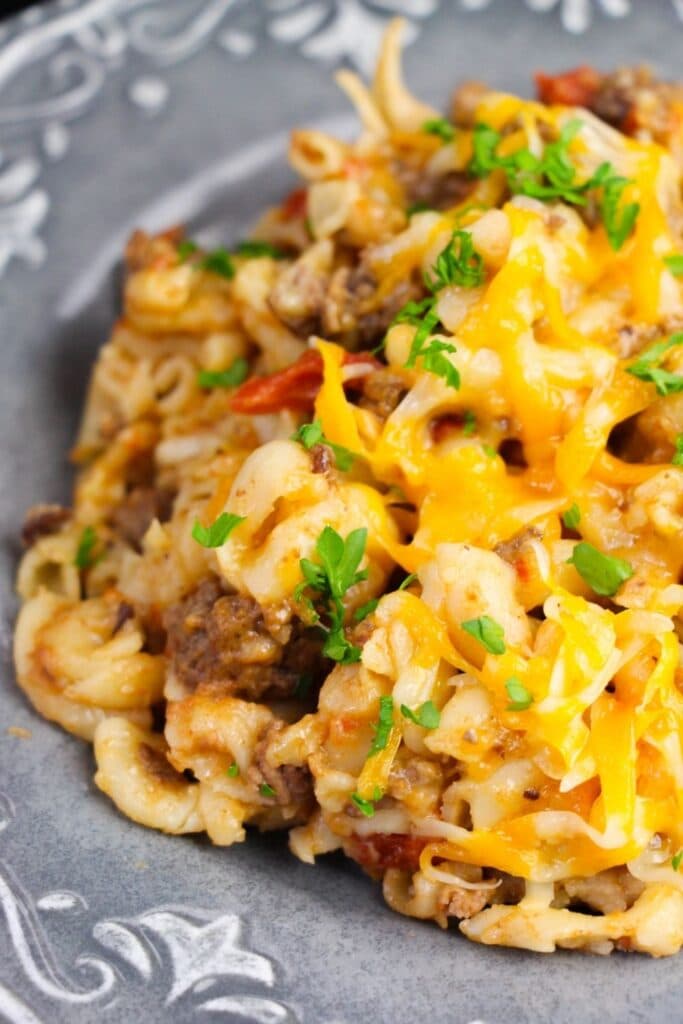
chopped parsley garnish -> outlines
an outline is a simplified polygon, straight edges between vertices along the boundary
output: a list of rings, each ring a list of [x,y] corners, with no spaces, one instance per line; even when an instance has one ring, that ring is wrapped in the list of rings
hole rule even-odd
[[[204,390],[219,388],[231,388],[239,386],[247,378],[249,371],[249,365],[247,359],[238,356],[227,370],[217,371],[200,370],[197,375],[197,382],[199,387]]]
[[[315,419],[312,423],[303,424],[293,435],[291,439],[300,443],[308,450],[321,443],[332,450],[337,468],[342,471],[346,471],[350,469],[356,457],[355,453],[344,447],[334,443],[325,437],[320,420]]]
[[[460,385],[460,375],[446,355],[455,353],[456,349],[453,344],[430,337],[440,321],[436,307],[439,291],[449,285],[455,284],[467,287],[472,287],[482,283],[484,279],[483,259],[474,247],[471,234],[463,229],[454,230],[448,243],[440,253],[431,269],[431,274],[425,274],[424,281],[431,294],[421,301],[409,301],[397,314],[391,324],[408,323],[416,328],[408,358],[405,364],[406,368],[415,368],[417,358],[421,358],[424,369],[443,379],[447,385],[457,390]]]
[[[430,699],[422,704],[419,708],[413,711],[403,703],[400,707],[401,714],[406,718],[416,724],[426,729],[432,730],[438,728],[440,721],[440,712],[434,703]]]
[[[280,248],[268,242],[260,240],[244,240],[237,245],[236,250],[237,255],[247,258],[253,258],[268,257],[278,260],[285,259],[286,255]]]
[[[504,631],[501,625],[487,615],[462,622],[461,628],[476,639],[490,654],[499,655],[504,653],[506,649],[504,638]]]
[[[453,124],[443,117],[426,120],[422,126],[422,130],[427,133],[438,137],[445,143],[453,142],[455,135],[455,128]]]
[[[499,155],[498,150],[503,136],[490,126],[485,124],[476,125],[473,132],[473,156],[469,165],[469,173],[475,177],[484,177],[497,169],[505,172],[510,189],[513,194],[522,194],[543,200],[560,199],[572,204],[584,205],[586,201],[584,194],[589,184],[579,185],[575,182],[576,170],[568,155],[569,145],[580,129],[582,123],[577,119],[573,119],[565,125],[558,139],[546,145],[542,157],[535,156],[528,148],[524,147],[504,156]]]
[[[681,849],[672,857],[671,861],[671,865],[674,871],[678,871],[683,860],[683,849]]]
[[[562,515],[562,522],[566,528],[574,531],[578,528],[581,518],[580,510],[577,504],[573,503]]]
[[[664,258],[664,262],[670,272],[676,277],[683,276],[683,254],[672,254]]]
[[[640,208],[638,203],[621,204],[624,191],[631,181],[619,175],[608,161],[601,164],[590,178],[582,183],[576,181],[577,170],[569,157],[569,146],[581,128],[582,122],[578,119],[572,119],[563,128],[557,140],[545,146],[542,156],[535,156],[526,146],[504,156],[497,153],[503,136],[486,123],[475,126],[472,139],[473,153],[468,170],[473,177],[483,177],[496,170],[504,171],[511,192],[545,200],[561,200],[572,205],[585,206],[589,190],[596,192],[598,205],[610,245],[615,251],[620,249],[633,230]]]
[[[415,582],[418,578],[416,573],[412,573],[406,576],[397,589],[401,591],[405,590]]]
[[[363,621],[366,617],[374,612],[378,606],[379,600],[378,598],[373,598],[363,605],[356,609],[354,613],[354,620],[358,622]]]
[[[267,783],[262,783],[259,787],[259,791],[262,796],[269,798],[275,797],[275,791],[273,787]]]
[[[517,676],[512,676],[505,682],[505,688],[511,702],[507,706],[507,711],[522,711],[526,710],[530,707],[534,700],[533,696],[522,682]]]
[[[351,801],[366,817],[370,817],[374,816],[375,810],[374,804],[382,798],[383,794],[379,786],[375,786],[372,798],[368,799],[363,798],[358,794],[354,792],[351,796]]]
[[[239,776],[240,772],[239,766],[235,761],[226,769],[226,775],[231,778],[235,778]]]
[[[683,391],[683,376],[661,368],[661,363],[668,350],[679,345],[683,344],[683,332],[678,332],[656,343],[644,350],[634,362],[626,368],[627,372],[641,380],[655,384],[658,395],[665,396]]]
[[[567,560],[567,564],[572,564],[587,584],[598,594],[602,596],[612,596],[616,593],[620,586],[634,575],[634,570],[630,563],[622,559],[604,554],[592,545],[582,541],[575,545],[572,556]]]
[[[406,214],[410,219],[414,214],[432,209],[429,204],[423,201],[416,201],[407,207]]]
[[[465,287],[474,287],[483,283],[485,275],[483,258],[475,249],[471,233],[463,229],[456,229],[448,243],[439,254],[432,268],[433,277],[425,273],[425,282],[429,290],[434,293],[449,285],[459,285]]]
[[[463,423],[463,434],[468,437],[474,435],[477,425],[476,416],[470,409],[464,412]]]
[[[205,254],[199,266],[203,269],[228,279],[232,279],[235,273],[235,269],[229,251],[223,247],[219,247]]]
[[[678,466],[683,466],[683,434],[678,434],[675,440],[675,451],[672,460],[672,464]]]
[[[185,239],[177,244],[177,253],[179,261],[182,263],[186,262],[192,255],[198,251],[198,247],[196,243],[189,239]]]
[[[486,455],[490,458],[494,458],[499,454],[494,447],[488,444],[482,444],[482,449]]]
[[[303,558],[299,563],[304,579],[296,588],[294,594],[295,600],[305,602],[314,622],[320,625],[326,635],[323,653],[334,661],[346,664],[360,661],[361,650],[346,639],[344,632],[344,612],[343,597],[352,586],[368,577],[367,570],[357,571],[364,554],[367,537],[367,528],[362,528],[351,531],[345,541],[331,526],[325,526],[317,541],[315,549],[321,564]],[[320,615],[311,599],[303,595],[306,589],[313,591],[322,605],[327,624],[320,622]]]
[[[630,180],[614,173],[613,169],[609,163],[605,163],[600,166],[591,180],[594,187],[601,186],[602,194],[598,204],[607,236],[611,247],[615,251],[619,251],[632,232],[640,210],[640,204],[633,202],[620,206],[625,188],[630,184]]]
[[[460,374],[444,353],[452,354],[456,352],[455,346],[449,343],[440,341],[433,338],[427,345],[423,343],[417,346],[414,341],[407,361],[405,365],[408,369],[414,367],[417,358],[421,356],[424,369],[443,379],[447,386],[457,390],[460,386]],[[419,338],[419,333],[414,337]]]
[[[80,570],[85,570],[92,567],[98,560],[94,552],[98,540],[96,532],[93,526],[89,525],[83,529],[81,534],[74,559],[75,566]]]
[[[195,520],[192,532],[192,538],[205,548],[216,548],[223,545],[237,525],[243,521],[246,517],[224,512],[208,527],[203,525],[199,520]]]
[[[196,268],[206,270],[219,275],[227,279],[233,279],[235,272],[232,254],[247,258],[269,257],[273,259],[286,259],[286,254],[276,246],[268,242],[260,240],[245,240],[237,244],[233,254],[224,247],[218,247],[205,253],[202,259],[196,263]],[[179,262],[184,263],[192,256],[199,252],[199,247],[193,240],[185,239],[176,245]]]
[[[369,752],[368,756],[372,756],[378,753],[386,747],[391,730],[393,726],[393,715],[394,709],[393,698],[390,696],[381,696],[379,702],[379,717],[377,722],[374,726],[375,734]]]

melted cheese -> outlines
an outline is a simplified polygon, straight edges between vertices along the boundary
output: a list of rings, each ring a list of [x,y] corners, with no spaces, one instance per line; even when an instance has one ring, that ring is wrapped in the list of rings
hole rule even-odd
[[[653,386],[630,376],[615,344],[617,324],[634,323],[642,328],[661,321],[666,311],[663,256],[679,249],[665,206],[679,202],[668,189],[670,157],[656,145],[610,134],[617,169],[631,179],[620,202],[639,202],[640,211],[632,237],[615,253],[601,223],[590,229],[570,210],[517,199],[502,206],[510,224],[511,242],[507,258],[470,305],[452,339],[463,386],[456,392],[430,374],[395,363],[412,386],[400,406],[369,436],[361,413],[344,395],[341,348],[319,341],[326,373],[315,407],[328,437],[362,455],[379,484],[399,487],[416,509],[416,528],[408,543],[389,538],[386,549],[403,568],[414,572],[429,562],[440,544],[461,542],[490,549],[537,523],[547,539],[539,564],[550,564],[553,544],[561,546],[559,514],[573,502],[600,501],[611,517],[613,546],[656,591],[678,575],[683,552],[657,537],[645,515],[639,528],[627,516],[634,489],[662,470],[661,465],[626,462],[607,450],[614,427],[646,410],[656,398]],[[676,684],[678,645],[669,615],[634,611],[616,612],[562,587],[545,567],[544,645],[531,653],[512,648],[472,665],[416,597],[391,602],[391,617],[415,638],[411,666],[447,664],[483,685],[491,703],[497,747],[475,740],[466,778],[483,785],[505,762],[505,748],[542,765],[545,778],[534,813],[509,816],[490,829],[466,830],[427,818],[418,826],[426,835],[443,834],[423,850],[423,867],[440,858],[493,867],[537,881],[596,872],[639,856],[656,829],[683,835],[683,701]],[[560,126],[575,112],[488,93],[477,116],[498,129],[517,117],[520,128],[504,137],[500,152],[538,143],[538,124]],[[418,266],[455,222],[452,210],[380,274],[384,290]],[[376,785],[385,793],[401,740],[402,721],[395,721],[386,749],[366,762],[358,782],[358,793],[371,800]],[[442,441],[434,424],[472,409],[477,417],[477,436],[469,438],[454,427]],[[512,435],[522,443],[526,464],[514,467],[486,447]],[[506,682],[514,674],[534,699],[524,712],[509,710]],[[584,160],[595,158],[583,134],[575,141]],[[601,525],[593,513],[584,526],[590,538]],[[500,175],[486,179],[487,188],[501,191]]]

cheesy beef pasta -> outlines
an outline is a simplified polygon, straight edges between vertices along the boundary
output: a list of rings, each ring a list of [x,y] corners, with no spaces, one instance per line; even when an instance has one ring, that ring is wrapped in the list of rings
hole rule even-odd
[[[18,682],[40,713],[94,744],[97,786],[134,821],[172,833],[206,832],[217,845],[243,841],[246,826],[289,829],[291,849],[304,862],[339,848],[382,883],[387,903],[401,913],[458,926],[473,941],[552,952],[557,946],[673,954],[683,943],[683,672],[680,652],[683,552],[683,91],[634,68],[603,75],[589,68],[537,79],[539,100],[529,101],[468,82],[457,90],[447,117],[409,95],[401,80],[398,21],[386,36],[372,88],[347,71],[337,76],[363,121],[359,140],[347,144],[318,131],[294,131],[289,156],[304,184],[258,222],[250,240],[206,252],[177,229],[153,238],[138,231],[127,246],[123,314],[97,361],[74,457],[79,470],[72,509],[38,505],[26,518],[15,653]]]

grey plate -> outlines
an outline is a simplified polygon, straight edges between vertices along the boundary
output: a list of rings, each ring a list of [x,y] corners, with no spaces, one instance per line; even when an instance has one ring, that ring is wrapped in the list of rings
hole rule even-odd
[[[89,367],[116,311],[119,250],[132,224],[155,228],[186,219],[206,242],[238,238],[261,207],[279,198],[292,182],[285,165],[285,130],[294,124],[328,121],[346,131],[351,123],[345,103],[329,78],[331,66],[345,59],[367,69],[384,22],[394,11],[409,14],[414,41],[407,53],[408,78],[418,93],[442,103],[458,77],[481,76],[500,86],[528,90],[530,70],[593,62],[603,66],[646,60],[670,75],[678,71],[683,5],[662,0],[467,0],[271,0],[267,3],[226,0],[62,0],[0,26],[0,430],[1,640],[3,700],[0,733],[0,1019],[19,1024],[74,1022],[247,1021],[265,1024],[353,1024],[357,1022],[497,1024],[681,1020],[683,963],[617,955],[607,960],[566,953],[545,957],[472,945],[458,935],[394,915],[384,906],[376,886],[340,858],[328,858],[311,870],[287,854],[284,840],[252,836],[247,844],[228,850],[147,831],[126,820],[94,788],[88,748],[36,717],[14,687],[10,653],[17,526],[30,502],[68,499],[70,477],[64,455],[73,437]],[[30,729],[30,740],[7,734],[9,725]]]

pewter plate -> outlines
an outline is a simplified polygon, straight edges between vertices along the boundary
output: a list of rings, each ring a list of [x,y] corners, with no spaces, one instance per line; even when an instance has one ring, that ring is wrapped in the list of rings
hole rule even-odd
[[[314,870],[290,857],[283,839],[251,836],[247,844],[225,851],[192,838],[170,838],[133,825],[93,788],[90,750],[35,715],[14,686],[10,655],[18,526],[29,503],[68,500],[70,480],[65,454],[74,434],[88,372],[116,311],[121,246],[132,225],[154,229],[185,220],[205,243],[230,242],[241,236],[262,206],[277,200],[293,183],[285,164],[286,131],[295,124],[324,124],[346,133],[354,122],[330,78],[332,67],[345,62],[369,71],[382,27],[394,12],[409,17],[408,77],[416,92],[439,104],[459,77],[483,77],[501,87],[528,91],[532,69],[645,61],[676,76],[683,33],[682,0],[163,0],[59,0],[0,24],[0,601],[1,708],[0,733],[0,1019],[15,1024],[236,1021],[257,1024],[447,1024],[671,1022],[683,1017],[683,960],[656,961],[618,955],[605,960],[565,952],[549,957],[471,945],[456,932],[398,917],[384,906],[376,886],[340,857],[324,858]],[[11,726],[30,730],[30,739],[6,733]]]

